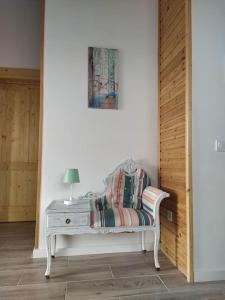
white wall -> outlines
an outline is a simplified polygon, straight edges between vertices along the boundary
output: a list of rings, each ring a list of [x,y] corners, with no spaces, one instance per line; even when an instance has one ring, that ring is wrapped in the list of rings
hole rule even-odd
[[[103,188],[102,180],[120,163],[124,160],[131,157],[142,163],[152,178],[152,183],[156,185],[157,169],[157,49],[156,41],[157,25],[156,0],[75,0],[46,0],[45,32],[44,95],[43,161],[42,166],[41,216],[40,225],[40,249],[34,255],[41,255],[44,245],[45,215],[44,211],[47,205],[54,199],[60,199],[68,195],[68,188],[62,182],[62,176],[66,167],[79,167],[81,183],[76,185],[74,194],[79,195],[91,190],[100,192]],[[87,109],[88,46],[108,47],[118,48],[120,52],[120,79],[119,110],[109,110]],[[73,246],[75,241],[76,248],[69,253],[84,253],[140,250],[140,236],[136,234],[123,234],[114,236],[75,237],[72,241],[65,238],[59,242],[59,247]]]
[[[39,0],[0,0],[0,39],[1,43],[0,50],[0,67],[29,68],[39,68],[39,35],[40,13],[40,7]]]
[[[224,232],[225,224],[225,153],[218,153],[214,152],[214,141],[216,138],[225,139],[225,0],[193,0],[192,2],[193,62],[193,168],[193,190],[194,212],[194,254],[195,276],[195,281],[225,279],[225,236]]]

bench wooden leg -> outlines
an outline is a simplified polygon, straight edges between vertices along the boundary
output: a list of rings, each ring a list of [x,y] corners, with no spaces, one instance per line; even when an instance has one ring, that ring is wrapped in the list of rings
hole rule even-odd
[[[45,274],[45,276],[48,280],[50,276],[51,260],[51,235],[48,235],[46,238],[47,254],[47,266]]]
[[[146,232],[142,231],[142,252],[145,253],[146,253],[145,244],[145,233]]]
[[[160,270],[160,266],[158,256],[159,245],[160,237],[160,229],[156,229],[155,234],[154,249],[154,257],[155,267],[158,272]]]
[[[52,244],[51,257],[54,258],[55,258],[56,244],[56,235],[53,235],[52,238]]]

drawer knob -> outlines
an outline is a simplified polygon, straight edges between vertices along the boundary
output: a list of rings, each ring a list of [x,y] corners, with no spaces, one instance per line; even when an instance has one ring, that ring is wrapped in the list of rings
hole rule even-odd
[[[65,223],[66,221],[66,224],[68,224],[72,221],[69,219],[70,218],[66,219]]]

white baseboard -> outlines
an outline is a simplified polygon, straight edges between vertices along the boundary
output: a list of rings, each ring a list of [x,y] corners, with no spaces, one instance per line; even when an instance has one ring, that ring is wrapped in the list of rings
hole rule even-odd
[[[215,281],[221,280],[225,280],[225,271],[224,269],[222,270],[198,270],[194,272],[194,281],[197,282]]]
[[[61,248],[56,250],[56,256],[66,256],[81,255],[96,254],[111,253],[128,252],[132,252],[141,251],[141,244],[137,243],[131,243],[133,244],[119,245],[100,245],[102,246],[94,245],[86,247],[68,248]],[[33,258],[37,258],[46,257],[46,249],[34,249],[33,252]],[[154,250],[154,246],[153,242],[149,243],[146,243],[146,249],[150,251]]]

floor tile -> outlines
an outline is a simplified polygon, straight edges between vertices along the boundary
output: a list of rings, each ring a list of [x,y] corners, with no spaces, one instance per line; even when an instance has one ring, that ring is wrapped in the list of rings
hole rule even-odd
[[[6,238],[2,237],[0,237],[0,249],[6,244],[7,240]]]
[[[65,300],[66,284],[64,283],[59,283],[55,284],[50,283],[52,284],[40,284],[32,285],[20,286],[8,287],[0,288],[0,299],[3,300]]]
[[[79,265],[77,264],[84,265],[94,265],[111,264],[109,265],[124,263],[130,263],[128,264],[136,263],[140,262],[141,263],[145,262],[145,256],[141,253],[143,252],[134,252],[132,253],[117,253],[103,254],[91,255],[77,256],[73,256],[69,257],[69,264],[72,265]]]
[[[120,300],[224,300],[225,298],[225,294],[221,291],[204,291],[200,290],[198,291],[192,291],[186,292],[188,291],[172,292],[173,293],[168,292],[156,294],[151,294],[128,296],[120,297]]]
[[[32,256],[32,251],[31,249],[27,250],[29,249],[7,249],[1,248],[0,251],[0,259],[2,258],[6,259],[10,258],[14,258],[19,257],[20,259],[30,257]]]
[[[34,236],[35,224],[35,222],[12,222],[8,223],[1,223],[0,226],[0,237],[7,236],[14,236],[18,237],[19,235],[22,236]]]
[[[161,263],[161,267],[160,271],[156,271],[154,264],[148,262],[140,263],[141,262],[131,264],[127,263],[117,264],[111,265],[112,271],[114,276],[118,278],[121,277],[131,276],[146,275],[151,275],[156,274],[154,275],[163,274],[167,274],[176,273],[178,272],[176,268],[170,263],[168,264],[167,262],[163,261]]]
[[[74,282],[68,283],[67,290],[67,300],[78,299],[105,299],[111,297],[118,297],[126,295],[136,295],[142,293],[153,293],[161,291],[166,290],[164,286],[160,280],[155,276],[146,276],[142,277],[123,278],[121,279],[101,280],[97,280],[82,282]]]
[[[14,249],[12,250],[18,249],[22,249],[27,250],[25,249],[32,250],[33,250],[34,246],[34,238],[32,237],[11,237],[7,238],[5,243],[2,248],[5,249]]]
[[[6,286],[17,285],[18,282],[21,277],[22,271],[20,270],[16,271],[12,271],[6,270],[4,271],[0,271],[0,286]]]
[[[16,257],[9,258],[5,259],[4,257],[0,257],[0,271],[5,269],[12,270],[31,269],[44,269],[46,266],[46,258],[36,258]],[[59,267],[65,267],[65,269],[68,265],[68,258],[66,257],[58,257],[52,260],[52,267],[56,268]]]
[[[180,273],[176,274],[162,275],[159,275],[159,276],[162,280],[168,289],[172,289],[178,287],[184,289],[184,288],[188,288],[192,287],[193,284],[189,284],[186,279],[184,275]]]
[[[186,291],[197,290],[195,291],[202,290],[207,291],[211,290],[216,291],[214,290],[222,291],[220,290],[225,291],[225,281],[212,282],[198,283],[188,283],[185,276],[182,274],[171,274],[165,275],[161,274],[163,275],[159,275],[160,279],[161,279],[168,289],[168,290],[172,292],[176,291],[179,292],[179,290]]]
[[[112,278],[111,270],[107,264],[102,266],[88,266],[80,267],[74,268],[76,267],[58,268],[52,268],[51,273],[50,279],[46,279],[44,275],[46,269],[36,269],[24,270],[20,284],[33,284],[37,283],[58,282],[81,281],[93,280],[102,279],[107,279]]]
[[[154,262],[154,252],[152,251],[146,251],[148,252],[144,253],[144,257],[146,261],[150,262]],[[158,255],[159,257],[159,261],[163,261],[167,260],[166,261],[170,262],[168,258],[167,258],[160,250]]]

